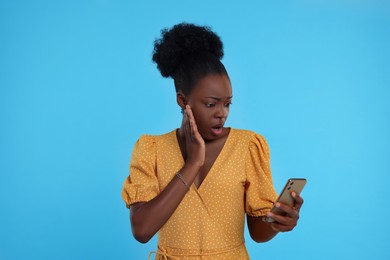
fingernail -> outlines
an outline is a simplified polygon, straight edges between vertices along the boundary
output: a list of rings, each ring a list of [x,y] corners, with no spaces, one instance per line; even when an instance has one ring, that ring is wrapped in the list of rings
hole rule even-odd
[[[272,215],[273,214],[269,212],[265,215],[268,217],[271,217]]]
[[[279,207],[278,208],[280,207],[280,203],[278,201],[276,204],[275,202],[275,207]]]
[[[294,192],[292,192],[292,196],[295,197],[296,197],[296,193]]]

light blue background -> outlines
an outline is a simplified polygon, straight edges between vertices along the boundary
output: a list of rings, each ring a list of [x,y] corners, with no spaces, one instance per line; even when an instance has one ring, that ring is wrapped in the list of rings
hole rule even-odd
[[[274,183],[279,192],[288,177],[306,177],[309,183],[302,194],[305,199],[299,224],[294,232],[281,234],[266,244],[257,244],[246,236],[248,250],[253,259],[390,259],[388,188],[389,183],[390,111],[390,5],[388,1],[307,0],[293,1],[243,1],[239,4],[232,1],[154,1],[101,1],[1,1],[0,6],[0,222],[0,259],[146,259],[147,254],[157,246],[155,238],[146,245],[138,244],[131,235],[128,212],[121,198],[122,183],[127,175],[129,160],[134,143],[142,133],[158,134],[167,132],[179,126],[181,114],[176,104],[172,80],[163,79],[151,61],[152,44],[162,28],[184,21],[210,25],[221,37],[225,45],[224,63],[229,71],[233,87],[234,98],[228,125],[256,131],[264,135],[270,144]]]

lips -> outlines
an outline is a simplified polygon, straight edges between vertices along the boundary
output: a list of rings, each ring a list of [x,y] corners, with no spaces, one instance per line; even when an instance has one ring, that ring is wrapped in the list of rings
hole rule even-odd
[[[214,125],[211,129],[212,134],[214,135],[218,135],[222,134],[223,126],[222,122],[221,124]]]

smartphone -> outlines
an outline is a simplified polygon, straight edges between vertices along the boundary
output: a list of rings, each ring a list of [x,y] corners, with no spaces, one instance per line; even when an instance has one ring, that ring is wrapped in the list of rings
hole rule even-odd
[[[276,202],[280,202],[287,205],[292,206],[294,205],[294,199],[291,195],[291,192],[294,191],[298,194],[300,194],[307,182],[307,180],[303,178],[292,178],[287,181],[287,182],[279,196]],[[272,212],[279,215],[285,215],[285,212],[279,209],[274,206],[271,210],[271,212]],[[274,219],[268,217],[266,220],[268,222],[274,222]]]

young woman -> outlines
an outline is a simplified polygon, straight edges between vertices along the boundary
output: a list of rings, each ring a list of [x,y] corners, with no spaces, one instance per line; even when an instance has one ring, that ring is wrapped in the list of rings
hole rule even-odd
[[[180,128],[159,136],[142,135],[135,145],[130,164],[130,175],[125,181],[122,193],[123,200],[130,209],[130,219],[134,237],[142,243],[147,243],[158,231],[158,249],[155,253],[157,259],[249,259],[244,242],[244,232],[245,214],[252,239],[257,242],[269,241],[279,232],[290,231],[296,226],[303,201],[299,195],[293,192],[295,203],[294,207],[278,203],[275,204],[287,214],[283,216],[269,212],[277,197],[272,182],[268,144],[262,136],[251,131],[229,128],[224,125],[228,115],[233,96],[231,83],[227,72],[220,60],[223,56],[223,46],[219,37],[207,27],[202,27],[191,24],[181,23],[168,30],[163,30],[161,39],[157,40],[154,45],[153,60],[163,76],[173,78],[176,91],[177,103],[182,110],[183,118]],[[276,222],[270,223],[265,221],[265,217],[272,217]]]

